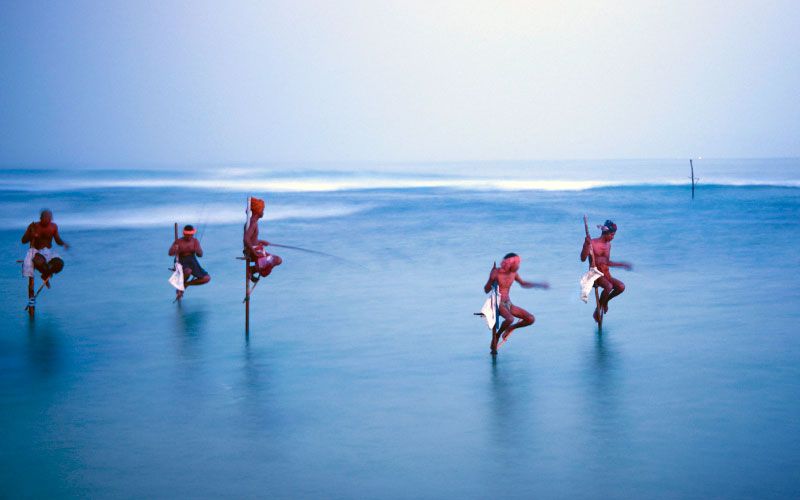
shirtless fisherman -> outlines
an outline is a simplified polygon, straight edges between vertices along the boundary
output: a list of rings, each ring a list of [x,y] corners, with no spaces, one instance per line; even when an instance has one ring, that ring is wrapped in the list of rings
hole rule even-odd
[[[269,275],[274,267],[278,266],[282,263],[282,259],[278,256],[267,252],[265,248],[270,243],[259,239],[259,235],[258,220],[262,218],[264,214],[265,204],[263,200],[254,197],[250,199],[250,207],[251,213],[249,221],[245,226],[243,241],[245,254],[253,263],[248,271],[249,277],[255,284],[261,277],[265,277]]]
[[[624,283],[613,277],[610,272],[610,267],[618,267],[628,270],[632,270],[632,265],[626,262],[614,262],[610,260],[611,243],[617,230],[617,226],[612,220],[606,220],[600,228],[602,232],[601,237],[593,239],[586,235],[581,254],[581,262],[590,257],[589,246],[590,244],[596,261],[590,263],[604,274],[595,281],[594,286],[598,286],[603,289],[598,306],[602,308],[604,313],[608,313],[608,302],[615,297],[623,293],[625,289]],[[599,323],[599,308],[593,314],[595,321]]]
[[[178,255],[178,263],[182,266],[184,278],[184,287],[191,286],[197,286],[205,284],[209,282],[211,278],[209,274],[202,268],[197,259],[203,256],[203,251],[199,241],[194,236],[196,232],[195,228],[190,225],[186,225],[183,229],[183,237],[175,240],[167,253],[171,256]],[[182,298],[184,292],[180,290],[176,290],[176,300]],[[194,279],[189,280],[193,275]]]
[[[29,278],[28,287],[29,306],[35,306],[34,279],[34,270],[39,271],[42,279],[49,288],[49,280],[51,276],[58,273],[63,269],[64,263],[52,246],[53,241],[69,250],[69,245],[61,239],[57,226],[52,220],[52,211],[45,209],[40,214],[40,222],[32,222],[27,228],[21,240],[22,244],[29,243],[30,247],[23,261],[23,276]]]
[[[515,329],[526,327],[534,323],[535,317],[527,311],[511,303],[509,292],[515,280],[525,289],[537,287],[545,289],[550,288],[547,282],[537,283],[524,281],[518,273],[521,261],[520,257],[514,253],[510,253],[504,256],[500,268],[493,268],[487,282],[484,287],[484,292],[489,293],[495,280],[498,284],[500,295],[499,313],[504,320],[500,327],[493,336],[491,344],[491,353],[496,354],[498,346],[504,343]],[[513,323],[516,316],[520,321]],[[502,341],[497,342],[502,335]]]

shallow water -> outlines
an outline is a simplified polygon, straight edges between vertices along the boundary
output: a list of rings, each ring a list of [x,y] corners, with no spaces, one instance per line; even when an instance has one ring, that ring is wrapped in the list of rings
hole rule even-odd
[[[508,191],[410,187],[271,194],[267,201],[287,214],[267,222],[264,236],[271,241],[318,249],[347,258],[343,261],[283,249],[284,264],[255,290],[250,337],[243,332],[243,264],[237,260],[242,223],[213,217],[223,209],[240,212],[244,194],[233,189],[175,192],[167,187],[86,187],[42,192],[8,188],[0,196],[5,215],[25,213],[22,228],[45,203],[66,221],[96,220],[103,230],[61,222],[63,237],[72,244],[65,270],[43,294],[33,323],[24,315],[25,284],[12,260],[24,252],[13,219],[0,232],[0,247],[9,264],[0,270],[3,327],[0,336],[0,485],[8,496],[178,497],[473,498],[501,497],[796,498],[800,493],[800,340],[797,334],[800,292],[793,281],[800,224],[800,189],[786,186],[702,186],[693,203],[685,186],[626,186],[570,191]],[[593,325],[590,307],[578,299],[577,280],[586,267],[579,259],[584,211],[595,224],[610,217],[620,225],[612,256],[635,263],[634,272],[618,271],[628,290],[613,303],[601,336]],[[534,327],[516,332],[494,361],[488,352],[489,332],[473,314],[483,302],[482,288],[491,264],[509,250],[521,254],[524,278],[550,281],[551,291],[513,289],[513,300],[537,315]],[[210,285],[189,290],[182,306],[173,305],[168,275],[172,214],[157,207],[192,205],[194,223],[202,227]],[[114,224],[112,209],[150,222]],[[291,206],[307,210],[293,217]]]

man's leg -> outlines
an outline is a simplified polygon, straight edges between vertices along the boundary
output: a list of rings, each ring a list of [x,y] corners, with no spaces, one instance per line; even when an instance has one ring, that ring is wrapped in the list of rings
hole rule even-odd
[[[600,309],[602,308],[603,311],[607,310],[607,304],[608,297],[613,289],[613,285],[606,275],[598,278],[595,282],[595,287],[599,287],[603,290],[600,296],[600,300],[598,305],[593,314],[595,321],[599,323],[600,319],[599,320]]]
[[[185,273],[184,276],[184,283],[185,287],[192,286],[197,286],[205,284],[209,282],[211,278],[209,274],[205,270],[198,266],[198,269],[184,268]],[[195,279],[190,279],[193,275]]]
[[[209,282],[211,278],[210,275],[206,274],[201,278],[196,278],[192,280],[185,282],[185,286],[196,286],[205,284]]]
[[[512,305],[511,311],[512,315],[520,320],[514,324],[510,325],[506,330],[503,335],[504,340],[508,338],[514,330],[532,325],[535,321],[535,318],[532,314],[520,307]]]
[[[61,272],[64,266],[64,263],[62,259],[58,257],[55,257],[48,262],[47,265],[50,275],[59,274],[57,273]]]
[[[282,260],[278,255],[272,254],[268,256],[266,265],[258,269],[260,277],[265,277],[271,274],[272,270],[276,267],[282,264]]]
[[[501,304],[499,307],[499,312],[503,319],[502,323],[497,331],[498,336],[502,335],[511,325],[515,319],[513,315],[510,310],[506,306]]]
[[[33,298],[35,294],[34,289],[35,289],[34,284],[34,279],[32,276],[28,278],[28,295],[29,299]]]
[[[604,303],[604,312],[608,312],[608,303],[610,300],[623,293],[625,289],[624,283],[617,279],[612,277],[608,278],[612,285],[613,289],[612,289]]]
[[[48,264],[44,256],[40,254],[36,254],[32,260],[34,268],[39,271],[43,280],[47,279],[49,276],[49,269]]]

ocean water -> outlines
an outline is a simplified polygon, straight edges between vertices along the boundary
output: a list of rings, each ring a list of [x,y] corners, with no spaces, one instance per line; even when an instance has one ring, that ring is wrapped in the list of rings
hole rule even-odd
[[[686,161],[622,161],[419,165],[317,165],[145,171],[45,169],[0,171],[0,250],[7,264],[0,267],[0,491],[4,497],[497,498],[798,498],[800,491],[800,289],[794,281],[800,241],[800,160],[701,160],[694,163],[700,183],[692,201]],[[492,264],[510,250],[522,255],[522,277],[551,283],[550,291],[512,289],[512,300],[537,316],[535,326],[515,332],[496,358],[489,355],[490,333],[474,314],[485,300],[482,288]],[[611,256],[634,263],[633,272],[616,271],[628,289],[612,303],[601,334],[591,319],[592,306],[578,300],[584,213],[594,225],[610,217],[620,225]],[[26,284],[15,261],[25,253],[20,234],[42,207],[50,207],[71,250],[63,252],[67,266],[40,298],[35,321],[25,314]],[[268,241],[326,251],[337,258],[279,249],[285,263],[257,287],[252,299],[250,336],[244,334],[244,271],[239,255],[246,194],[266,195],[268,209],[261,233]],[[199,226],[211,283],[189,290],[180,306],[167,282],[173,222]]]

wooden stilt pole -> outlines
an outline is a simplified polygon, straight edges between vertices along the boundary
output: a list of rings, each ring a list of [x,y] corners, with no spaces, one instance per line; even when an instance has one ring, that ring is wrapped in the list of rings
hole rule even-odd
[[[497,350],[499,338],[498,330],[499,330],[500,319],[499,306],[499,301],[495,306],[495,323],[492,329],[492,340],[490,348],[492,356],[497,354]],[[496,296],[497,294],[497,290],[498,284],[496,279],[492,284],[492,289],[491,293]],[[496,260],[493,265],[493,269],[497,269]]]
[[[245,331],[246,335],[249,335],[249,315],[250,295],[251,291],[249,275],[250,261],[249,257],[245,257],[245,273],[246,289],[245,312]]]
[[[33,300],[35,301],[34,287],[35,285],[33,277],[29,277],[28,292],[29,303],[26,309],[28,312],[30,317],[33,318],[35,313],[35,305],[32,305],[31,301]],[[32,303],[35,304],[35,302]]]
[[[249,251],[245,247],[244,251],[246,292],[245,299],[245,334],[249,339],[249,315],[251,290],[250,269],[250,264]],[[250,215],[251,197],[247,195],[246,202],[246,220],[244,230],[245,236],[246,236],[250,220]]]
[[[693,161],[694,160],[690,159],[691,186],[692,190],[692,199],[696,198],[695,197],[695,190],[696,182],[700,179],[696,177],[695,178],[693,166]]]

